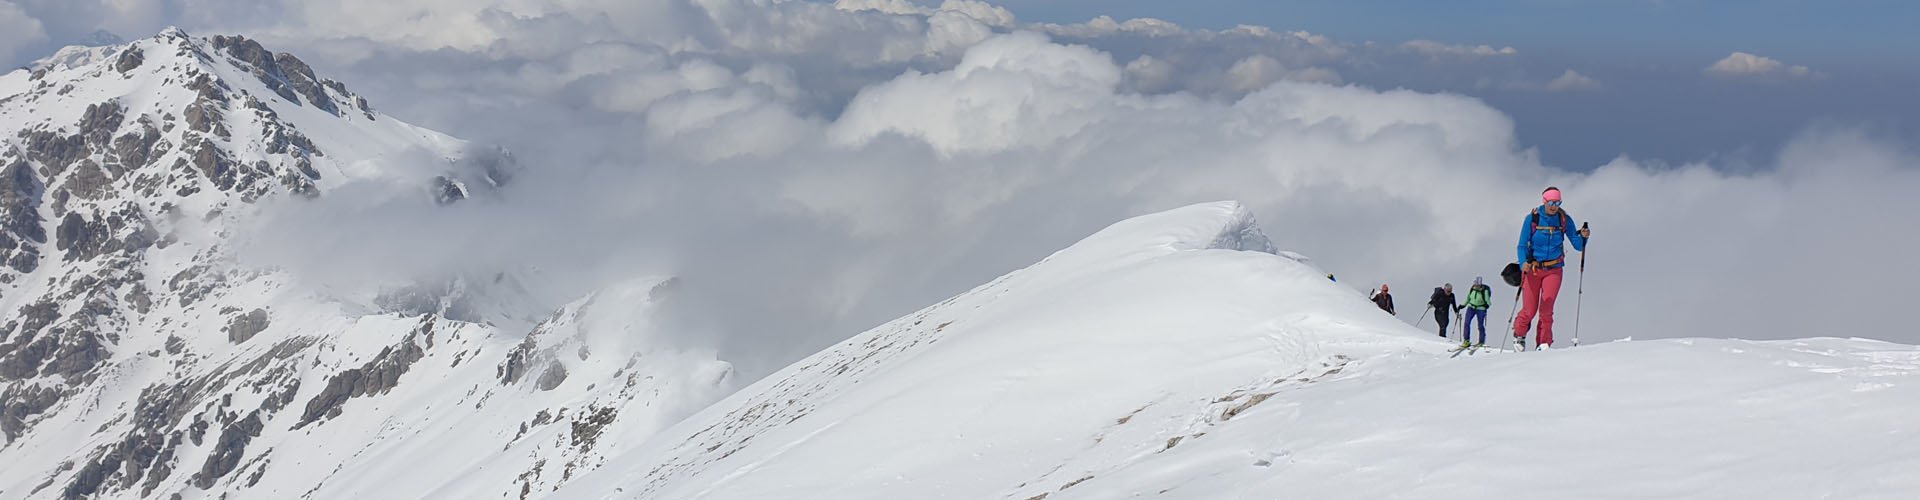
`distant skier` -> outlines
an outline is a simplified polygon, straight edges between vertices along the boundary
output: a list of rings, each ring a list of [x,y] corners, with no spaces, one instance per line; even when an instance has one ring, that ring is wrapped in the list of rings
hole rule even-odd
[[[1565,260],[1563,240],[1571,242],[1575,250],[1583,251],[1591,232],[1586,229],[1570,232],[1577,224],[1562,207],[1562,194],[1556,187],[1550,187],[1542,192],[1542,205],[1532,210],[1524,220],[1517,247],[1518,261],[1523,262],[1522,305],[1515,319],[1514,334],[1516,342],[1524,348],[1526,335],[1537,312],[1540,317],[1536,342],[1537,349],[1548,349],[1553,342],[1553,322],[1555,301],[1561,287]]]
[[[1433,309],[1438,327],[1439,336],[1447,338],[1447,330],[1450,322],[1449,318],[1461,309],[1452,290],[1451,284],[1447,283],[1440,287],[1435,288],[1428,305]]]
[[[1387,284],[1382,284],[1379,290],[1369,297],[1379,308],[1391,315],[1398,315],[1396,314],[1392,298],[1389,293],[1389,288]]]
[[[1486,341],[1486,317],[1491,304],[1491,289],[1483,281],[1482,277],[1476,277],[1466,296],[1465,303],[1465,315],[1462,327],[1463,336],[1462,341],[1462,347],[1470,347],[1468,342],[1477,318],[1480,333],[1477,345],[1484,346]]]

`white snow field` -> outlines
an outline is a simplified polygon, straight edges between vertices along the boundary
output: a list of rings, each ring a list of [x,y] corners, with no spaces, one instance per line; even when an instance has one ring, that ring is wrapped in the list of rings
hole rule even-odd
[[[1867,340],[1819,339],[1785,342],[1694,340],[1608,343],[1555,351],[1446,357],[1448,345],[1382,312],[1320,270],[1278,254],[1239,204],[1228,202],[1192,206],[1121,222],[1025,269],[847,340],[768,377],[661,433],[554,494],[556,498],[763,499],[1451,498],[1920,498],[1920,348]]]

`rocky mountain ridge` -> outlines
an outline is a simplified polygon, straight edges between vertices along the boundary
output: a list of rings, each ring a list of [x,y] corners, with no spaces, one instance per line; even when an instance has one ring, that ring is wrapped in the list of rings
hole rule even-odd
[[[562,308],[531,329],[491,320],[462,295],[509,278],[421,283],[382,292],[373,304],[356,304],[316,289],[285,270],[242,266],[233,256],[235,239],[264,205],[303,203],[350,182],[389,182],[415,186],[423,199],[456,208],[460,201],[502,186],[514,169],[510,156],[385,116],[340,82],[322,77],[302,59],[239,36],[198,37],[173,28],[151,38],[105,47],[71,47],[28,68],[0,76],[0,312],[0,462],[0,498],[334,498],[375,485],[401,497],[425,496],[450,485],[505,497],[549,491],[620,448],[606,439],[644,434],[724,393],[731,371],[710,352],[672,351],[649,344],[650,312],[671,293],[668,278],[639,278]],[[492,481],[463,480],[475,468],[486,468]],[[445,463],[451,449],[472,462]]]

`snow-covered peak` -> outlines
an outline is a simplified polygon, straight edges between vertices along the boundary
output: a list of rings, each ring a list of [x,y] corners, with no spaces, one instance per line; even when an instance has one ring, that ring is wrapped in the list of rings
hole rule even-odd
[[[1236,200],[1193,205],[1125,220],[1102,230],[1044,259],[1041,263],[1054,270],[1053,276],[1068,278],[1124,266],[1176,252],[1206,249],[1238,250],[1273,253],[1277,251],[1269,239],[1258,227],[1251,212]]]
[[[265,203],[293,210],[347,182],[388,183],[445,205],[496,183],[510,163],[444,135],[380,114],[342,84],[323,77],[297,57],[236,36],[195,37],[177,29],[113,47],[71,47],[33,68],[0,75],[0,415],[0,497],[117,498],[221,497],[248,489],[266,497],[292,497],[348,480],[336,476],[379,443],[395,418],[488,433],[443,437],[478,455],[512,443],[538,454],[494,463],[531,470],[548,458],[568,460],[569,471],[592,467],[599,453],[622,448],[558,429],[612,436],[639,435],[664,423],[642,424],[712,399],[728,370],[710,354],[651,349],[631,352],[604,345],[572,344],[578,351],[534,350],[545,368],[573,371],[573,376],[548,375],[541,386],[501,376],[510,356],[532,332],[486,324],[487,312],[455,318],[451,307],[407,308],[415,304],[498,306],[502,275],[454,287],[403,289],[397,308],[374,310],[347,303],[281,269],[249,267],[233,258],[234,242]],[[687,402],[632,397],[641,392],[678,392]],[[485,486],[491,494],[524,485],[503,478]],[[636,367],[630,358],[643,352],[652,364]]]
[[[1270,253],[1243,210],[1222,202],[1188,207],[1119,223],[1039,263],[840,343],[741,390],[556,493],[551,498],[1105,499],[1110,498],[1814,498],[1905,498],[1920,486],[1901,466],[1920,459],[1920,447],[1871,445],[1920,431],[1910,413],[1920,406],[1920,348],[1860,340],[1627,342],[1540,353],[1484,353],[1450,359],[1447,344],[1385,313],[1289,252]]]
[[[121,47],[112,45],[106,46],[94,46],[74,45],[61,48],[52,55],[36,61],[28,66],[28,71],[52,71],[67,70],[93,64],[107,59],[118,53]]]
[[[1034,265],[867,332],[772,375],[695,416],[575,486],[561,491],[559,497],[616,498],[921,498],[1028,498],[1079,478],[1082,472],[1055,466],[1113,468],[1175,436],[1191,435],[1218,423],[1212,407],[1295,377],[1314,379],[1339,373],[1347,363],[1388,352],[1440,348],[1304,264],[1276,254],[1245,208],[1224,201],[1181,208],[1117,223]]]
[[[293,184],[313,184],[319,189],[353,178],[390,176],[431,177],[437,166],[416,167],[418,157],[439,159],[438,171],[460,158],[464,142],[381,115],[364,99],[339,82],[322,76],[294,54],[270,51],[256,41],[239,36],[196,37],[174,27],[156,36],[120,45],[66,48],[17,75],[7,75],[12,92],[0,106],[0,131],[11,137],[26,131],[98,133],[108,139],[144,125],[157,129],[161,138],[180,146],[203,136],[232,156],[262,156],[289,155],[294,159],[322,157],[333,159],[313,174],[294,172],[305,181],[287,180]],[[114,119],[76,124],[91,109],[109,109],[97,118]],[[202,133],[199,137],[178,130]]]
[[[7,239],[32,243],[26,246],[0,244],[0,289],[37,268],[48,242],[70,260],[88,261],[98,254],[139,252],[156,243],[173,239],[203,250],[216,245],[241,211],[232,208],[270,198],[314,197],[352,180],[416,184],[423,194],[438,183],[456,186],[456,199],[503,176],[498,161],[468,161],[471,151],[462,141],[381,115],[342,84],[320,76],[294,54],[268,51],[255,41],[237,36],[195,37],[175,28],[156,36],[115,46],[69,47],[32,68],[0,76],[0,166],[9,182],[0,196],[0,230]],[[20,294],[10,294],[0,306],[18,306]],[[49,242],[45,233],[66,234]],[[43,222],[59,224],[59,228],[40,228]]]
[[[1251,212],[1236,200],[1193,205],[1141,216],[1119,222],[1088,237],[1056,255],[1055,259],[1065,256],[1087,260],[1105,260],[1124,259],[1120,256],[1100,253],[1111,251],[1148,251],[1152,250],[1179,251],[1214,249],[1250,251],[1273,253],[1277,251],[1271,242],[1259,228]]]

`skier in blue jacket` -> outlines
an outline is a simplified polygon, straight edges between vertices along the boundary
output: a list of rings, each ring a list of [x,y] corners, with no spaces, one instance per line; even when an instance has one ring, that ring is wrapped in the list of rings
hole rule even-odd
[[[1547,349],[1553,342],[1553,327],[1554,305],[1561,285],[1565,256],[1563,242],[1571,242],[1575,250],[1583,251],[1590,233],[1587,229],[1571,230],[1578,227],[1569,214],[1561,208],[1562,200],[1560,189],[1549,187],[1542,194],[1543,204],[1536,208],[1525,218],[1517,247],[1518,261],[1523,262],[1522,307],[1516,316],[1514,336],[1517,343],[1524,347],[1526,335],[1536,314],[1540,317],[1536,342],[1537,349]]]

